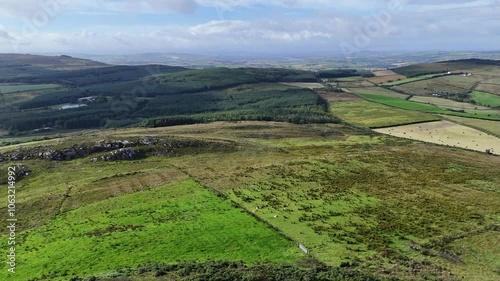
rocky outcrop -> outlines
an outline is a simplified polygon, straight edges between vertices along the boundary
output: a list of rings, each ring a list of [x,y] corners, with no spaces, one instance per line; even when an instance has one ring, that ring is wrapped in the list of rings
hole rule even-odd
[[[57,149],[52,146],[46,146],[26,147],[18,148],[12,151],[0,154],[0,162],[17,161],[40,159],[58,161],[66,161],[90,156],[94,154],[104,154],[90,159],[93,161],[107,161],[130,160],[135,159],[149,155],[161,155],[174,157],[184,154],[188,151],[191,153],[195,153],[203,151],[210,151],[214,149],[226,149],[235,147],[234,143],[229,141],[211,140],[201,140],[174,138],[162,139],[147,137],[149,138],[143,138],[112,141],[106,140],[100,140],[93,144],[80,144],[74,145],[68,148]]]

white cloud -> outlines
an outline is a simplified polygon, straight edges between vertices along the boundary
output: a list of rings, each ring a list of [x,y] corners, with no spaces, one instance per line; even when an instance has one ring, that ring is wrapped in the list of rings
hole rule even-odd
[[[282,52],[293,50],[304,50],[311,51],[317,49],[339,51],[339,43],[352,43],[370,24],[377,23],[375,15],[387,10],[388,1],[376,0],[371,1],[289,0],[192,0],[183,1],[167,0],[120,1],[116,0],[75,0],[65,6],[65,11],[86,13],[90,19],[87,26],[65,31],[50,32],[40,27],[28,37],[21,26],[8,29],[0,24],[0,52],[10,52],[13,45],[21,52],[70,52],[127,53],[157,51],[250,50]],[[365,50],[426,48],[445,49],[452,43],[457,48],[498,48],[496,43],[500,42],[498,10],[497,0],[479,0],[409,1],[402,13],[390,15],[390,21],[377,36],[373,36]],[[160,23],[149,24],[138,21],[131,22],[122,26],[105,23],[92,22],[93,13],[129,14],[130,10],[140,13],[178,12],[193,20],[191,24],[187,21],[181,25],[167,21]],[[0,13],[18,17],[29,17],[41,9],[39,3],[64,0],[17,0],[23,5],[12,5],[13,1],[0,0]],[[196,11],[202,6],[218,6],[229,13],[226,20],[217,16],[202,23],[195,23]],[[288,7],[298,13],[289,19],[285,14],[268,17],[270,7]],[[242,7],[251,7],[254,12],[261,8],[265,17],[258,14],[239,19],[234,19],[239,13],[230,13]],[[303,10],[298,8],[308,8],[310,12],[302,16]]]

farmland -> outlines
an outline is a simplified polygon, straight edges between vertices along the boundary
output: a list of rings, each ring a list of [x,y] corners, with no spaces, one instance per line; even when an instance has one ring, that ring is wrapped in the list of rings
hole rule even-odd
[[[429,75],[424,75],[408,78],[395,81],[391,82],[381,83],[380,86],[395,86],[403,84],[405,84],[418,81],[423,80],[434,78],[445,75],[448,75],[446,74],[427,74]]]
[[[468,77],[454,76],[447,76],[424,80],[408,83],[402,85],[397,86],[394,88],[405,93],[415,95],[431,95],[435,93],[442,92],[450,94],[461,94],[465,93],[472,88],[477,81],[475,78]]]
[[[440,98],[432,97],[414,96],[409,100],[412,101],[421,103],[425,103],[438,106],[439,107],[457,110],[466,110],[466,109],[470,110],[475,109],[483,110],[487,110],[490,108],[482,106],[471,104],[472,103],[459,102],[452,100]]]
[[[474,101],[479,104],[490,107],[500,107],[500,96],[487,93],[478,91],[475,91],[471,94]]]
[[[372,73],[376,76],[375,77],[369,78],[366,79],[374,84],[385,83],[400,80],[406,79],[406,77],[402,75],[396,73],[390,70],[381,70],[379,71],[375,71]]]
[[[444,118],[448,120],[450,120],[456,123],[461,124],[480,130],[496,136],[500,138],[500,122],[498,121],[485,120],[481,120],[470,118],[465,118],[453,116],[441,116]]]
[[[261,260],[280,261],[294,261],[301,256],[295,245],[248,215],[241,212],[203,188],[190,179],[165,185],[160,185],[143,192],[121,196],[85,206],[74,211],[70,211],[39,228],[28,233],[18,253],[21,258],[18,262],[27,264],[16,274],[18,280],[37,278],[53,280],[67,280],[67,276],[89,276],[96,272],[107,272],[121,267],[132,266],[155,260],[170,263],[180,260],[188,261],[193,260],[202,261],[211,259],[232,261],[241,260],[252,262]],[[124,250],[128,255],[123,255]]]
[[[349,89],[349,91],[355,94],[362,95],[372,95],[388,97],[402,99],[404,100],[410,96],[402,94],[396,92],[379,87],[363,87],[361,88],[353,88]]]
[[[399,137],[417,140],[454,147],[459,147],[483,152],[489,150],[495,154],[500,155],[500,139],[469,127],[457,124],[447,121],[440,121],[421,124],[407,125],[380,129],[376,129],[375,131]]]
[[[444,109],[434,105],[415,102],[403,100],[397,98],[393,98],[385,96],[363,94],[359,96],[361,96],[367,100],[403,109],[430,113],[451,115],[456,116],[468,117],[475,118],[493,120],[500,120],[500,110],[492,110],[470,109],[466,111],[456,111]]]
[[[476,91],[477,90],[494,94],[499,95],[500,95],[500,86],[499,84],[481,83],[476,87]]]
[[[347,101],[345,102],[335,103],[331,105],[331,113],[352,124],[365,127],[381,127],[420,122],[439,120],[439,118],[428,114],[416,112],[409,112],[402,109],[393,108],[388,106],[369,102],[367,101]]]

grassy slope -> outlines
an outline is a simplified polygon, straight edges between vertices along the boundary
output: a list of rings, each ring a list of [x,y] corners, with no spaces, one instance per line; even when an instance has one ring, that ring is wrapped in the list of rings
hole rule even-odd
[[[485,280],[493,280],[495,263],[482,263],[479,268],[455,266],[454,262],[442,257],[448,244],[445,240],[461,233],[479,243],[473,234],[467,234],[471,230],[490,232],[483,227],[499,222],[494,212],[500,207],[495,201],[499,191],[495,184],[499,180],[491,161],[498,162],[498,158],[486,158],[480,154],[465,152],[452,152],[448,149],[422,145],[411,145],[406,141],[393,142],[392,138],[352,136],[343,140],[312,142],[309,138],[296,138],[294,143],[287,139],[269,140],[263,138],[262,143],[274,145],[286,150],[286,154],[265,152],[204,159],[194,156],[176,162],[192,174],[202,178],[204,183],[228,194],[247,208],[311,249],[314,256],[330,264],[337,264],[341,261],[361,260],[366,268],[399,268],[401,273],[410,268],[422,266],[421,276],[428,274],[442,274],[433,266],[440,265],[453,270],[468,271],[467,280],[479,273]],[[423,255],[409,248],[413,243],[424,246],[436,252],[436,257]],[[404,257],[409,257],[412,261],[401,262]]]
[[[336,267],[342,261],[358,264],[359,269],[374,272],[385,270],[403,278],[419,272],[417,277],[446,276],[450,271],[471,281],[474,275],[484,280],[494,280],[497,263],[488,252],[474,253],[496,233],[491,227],[498,223],[499,196],[497,167],[500,159],[477,153],[458,151],[376,135],[341,125],[295,125],[283,123],[244,122],[185,126],[166,128],[104,131],[88,138],[125,138],[152,135],[161,138],[174,135],[202,139],[220,138],[235,141],[241,149],[232,153],[193,153],[173,158],[152,157],[139,161],[92,163],[86,159],[63,162],[23,161],[33,172],[31,176],[19,182],[19,205],[25,214],[23,219],[31,228],[19,234],[24,241],[19,251],[21,276],[60,275],[67,271],[68,277],[73,274],[88,275],[112,271],[116,268],[144,262],[168,262],[215,259],[292,261],[300,256],[294,246],[225,201],[221,200],[188,178],[193,177],[205,185],[225,194],[259,217],[310,249],[313,257]],[[476,259],[472,265],[455,264],[450,251],[464,260]],[[233,247],[230,256],[221,252],[219,248],[229,243]],[[79,139],[70,139],[56,145],[61,147]],[[463,244],[469,252],[461,252]],[[45,280],[57,280],[56,276]]]
[[[299,251],[294,245],[260,222],[232,207],[230,203],[222,200],[209,191],[204,189],[192,180],[186,180],[166,185],[161,185],[149,190],[113,198],[94,203],[60,215],[39,228],[22,233],[23,241],[17,250],[19,267],[14,280],[25,280],[38,277],[49,280],[65,280],[74,275],[84,276],[106,273],[118,268],[152,262],[174,263],[178,261],[233,260],[242,260],[252,262],[265,260],[276,261],[293,261],[300,257]],[[7,279],[7,270],[2,270],[0,276]]]

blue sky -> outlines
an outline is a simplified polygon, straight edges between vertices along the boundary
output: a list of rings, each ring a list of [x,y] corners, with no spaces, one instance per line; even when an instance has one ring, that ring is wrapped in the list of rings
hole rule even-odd
[[[339,54],[350,55],[362,51],[386,51],[467,50],[473,51],[500,50],[500,0],[352,0],[348,1],[318,0],[137,0],[0,0],[0,52],[48,53],[128,54],[135,53],[158,52],[210,53],[217,52],[250,52],[280,54]]]

